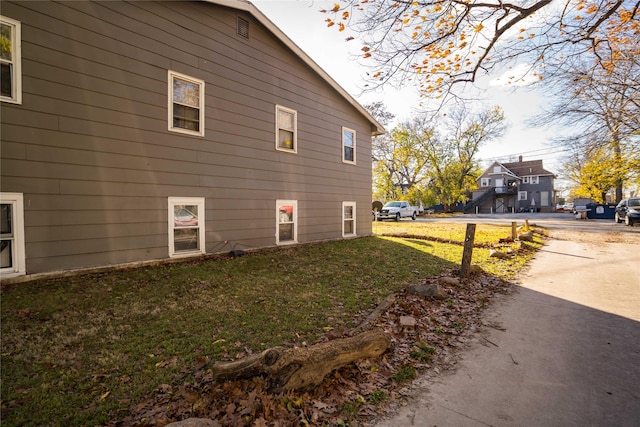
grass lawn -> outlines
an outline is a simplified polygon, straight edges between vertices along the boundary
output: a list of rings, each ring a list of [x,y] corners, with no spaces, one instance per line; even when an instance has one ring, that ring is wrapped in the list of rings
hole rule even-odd
[[[3,286],[1,296],[1,380],[2,426],[75,426],[98,425],[120,418],[134,405],[162,384],[174,384],[205,360],[225,360],[278,345],[290,346],[311,343],[328,330],[348,329],[356,325],[387,296],[418,280],[457,266],[462,256],[465,224],[415,223],[402,221],[398,223],[373,223],[373,230],[380,236],[262,250],[238,258],[216,257],[200,260]],[[490,258],[488,247],[474,249],[473,261],[488,272],[509,280],[531,258],[532,251],[508,261]],[[493,244],[510,235],[510,227],[477,225],[476,244]],[[452,241],[381,236],[404,233]],[[529,247],[540,247],[538,240]]]

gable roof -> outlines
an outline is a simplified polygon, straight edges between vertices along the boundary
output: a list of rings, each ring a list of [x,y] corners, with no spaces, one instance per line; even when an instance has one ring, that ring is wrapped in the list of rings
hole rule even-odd
[[[543,168],[543,160],[532,160],[530,161],[522,161],[506,163],[495,162],[490,166],[479,176],[477,180],[480,180],[482,177],[494,175],[508,175],[516,178],[520,178],[524,176],[530,176],[534,175],[541,176],[555,176],[555,174]],[[493,172],[494,166],[501,166],[501,172]]]
[[[314,71],[321,77],[343,97],[348,102],[354,107],[372,124],[375,129],[372,133],[374,135],[380,135],[386,132],[383,126],[359,103],[326,72],[314,61],[281,30],[254,5],[250,2],[246,0],[203,0],[210,3],[238,10],[244,11],[249,13],[263,25],[283,43],[290,49]]]
[[[531,160],[529,161],[521,161],[509,163],[502,163],[502,167],[503,166],[512,172],[519,177],[526,176],[536,175],[540,176],[545,175],[554,175],[553,173],[543,168],[543,160]]]
[[[496,161],[486,169],[478,179],[483,176],[488,175],[507,175],[511,176],[515,178],[518,178],[518,176],[508,169],[501,163]],[[498,172],[494,172],[494,167],[496,166],[500,166],[500,171]]]

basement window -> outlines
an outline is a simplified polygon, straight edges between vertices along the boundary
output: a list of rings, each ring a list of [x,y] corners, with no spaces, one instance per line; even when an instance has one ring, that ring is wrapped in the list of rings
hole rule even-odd
[[[204,198],[192,197],[168,197],[169,253],[169,257],[175,257],[197,255],[205,253],[205,203]]]
[[[297,211],[298,209],[296,200],[276,200],[276,210],[277,220],[276,225],[277,229],[276,236],[276,244],[280,245],[283,244],[297,243],[297,219],[298,215]]]
[[[352,236],[356,235],[356,202],[342,202],[343,221],[343,225],[342,234],[343,237]]]
[[[25,253],[24,212],[23,193],[0,193],[0,273],[2,277],[11,277],[25,274],[26,270]]]

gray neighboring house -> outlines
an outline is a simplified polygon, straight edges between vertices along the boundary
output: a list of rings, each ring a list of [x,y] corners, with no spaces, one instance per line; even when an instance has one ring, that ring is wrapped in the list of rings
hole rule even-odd
[[[465,213],[505,213],[529,211],[544,212],[554,212],[555,206],[554,174],[544,168],[542,160],[523,161],[521,155],[518,162],[506,163],[494,162],[478,179],[478,190],[473,192],[472,199],[465,207]]]
[[[3,36],[1,112],[1,233],[0,270],[3,280],[18,281],[48,273],[111,266],[359,236],[371,235],[371,136],[385,131],[374,118],[250,2],[233,0],[205,1],[104,1],[35,2],[3,0],[0,15]]]

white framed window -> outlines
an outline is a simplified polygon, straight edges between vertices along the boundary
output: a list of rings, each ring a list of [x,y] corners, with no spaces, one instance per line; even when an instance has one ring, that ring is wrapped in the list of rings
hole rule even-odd
[[[527,191],[519,191],[518,194],[518,199],[519,201],[523,201],[527,200]]]
[[[2,16],[0,18],[0,101],[21,104],[22,100],[21,58],[21,22]]]
[[[24,216],[23,194],[19,193],[0,193],[0,274],[4,277],[11,277],[26,274],[25,249]]]
[[[530,177],[528,176],[524,176],[523,179],[523,184],[529,184],[530,182]]]
[[[297,111],[278,105],[276,105],[276,149],[279,150],[297,153]]]
[[[200,136],[204,136],[204,108],[205,86],[204,81],[168,70],[168,91],[169,95],[168,106],[168,129],[171,131]]]
[[[356,202],[342,202],[342,237],[352,236],[356,236]]]
[[[539,176],[531,176],[530,179],[530,184],[539,184]]]
[[[356,131],[342,126],[342,157],[343,162],[355,164],[356,162]]]
[[[276,200],[276,245],[297,243],[297,225],[298,209],[296,200]]]
[[[499,166],[494,166],[493,169],[493,173],[500,173],[501,171],[501,167]]]
[[[181,197],[168,197],[168,225],[169,247],[169,256],[174,257],[191,256],[205,253],[205,198]]]
[[[491,186],[491,178],[481,178],[481,187],[487,187]]]

